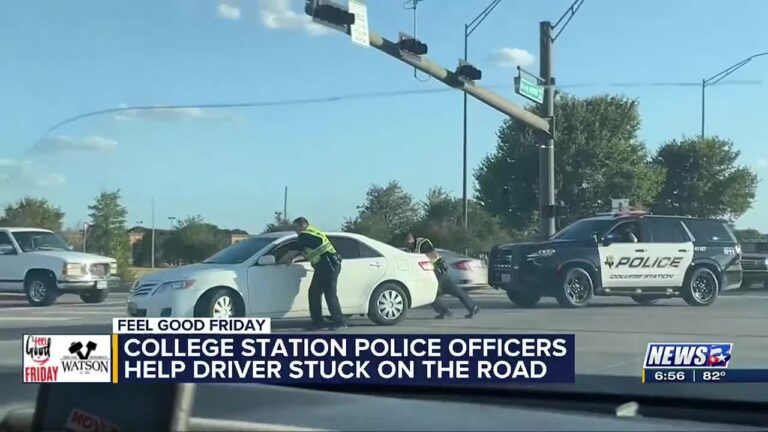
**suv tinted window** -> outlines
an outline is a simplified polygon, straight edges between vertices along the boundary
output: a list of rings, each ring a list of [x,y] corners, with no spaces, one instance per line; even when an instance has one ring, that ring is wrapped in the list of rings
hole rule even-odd
[[[732,234],[724,222],[712,220],[695,220],[684,220],[684,223],[691,232],[694,237],[695,241],[702,242],[715,242],[736,243],[735,237]]]
[[[357,259],[361,258],[360,243],[356,240],[350,238],[342,237],[329,237],[329,239],[333,245],[339,255],[341,255],[342,259]]]
[[[655,218],[650,217],[644,218],[644,222],[649,232],[653,242],[658,243],[683,243],[688,241],[688,237],[684,230],[680,220],[671,218]]]

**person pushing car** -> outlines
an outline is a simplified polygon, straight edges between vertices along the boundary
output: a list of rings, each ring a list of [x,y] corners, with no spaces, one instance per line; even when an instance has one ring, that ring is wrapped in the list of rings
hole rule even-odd
[[[429,239],[423,238],[415,238],[412,233],[408,233],[405,239],[406,246],[408,251],[414,253],[419,253],[427,255],[432,263],[435,275],[438,281],[438,292],[436,298],[432,305],[438,315],[434,318],[441,319],[448,318],[451,314],[450,308],[441,301],[440,296],[443,294],[449,294],[457,297],[468,311],[466,318],[472,319],[480,310],[476,303],[459,287],[454,282],[447,274],[448,269],[444,259],[439,255]]]
[[[298,239],[292,246],[292,251],[285,255],[283,260],[290,260],[300,254],[312,265],[314,271],[308,292],[308,301],[312,325],[307,329],[316,330],[328,327],[322,316],[322,299],[324,295],[330,313],[332,322],[330,326],[331,331],[347,328],[346,321],[341,309],[337,293],[337,282],[341,267],[341,258],[325,234],[318,229],[310,225],[307,219],[303,217],[299,217],[292,222],[298,235]]]

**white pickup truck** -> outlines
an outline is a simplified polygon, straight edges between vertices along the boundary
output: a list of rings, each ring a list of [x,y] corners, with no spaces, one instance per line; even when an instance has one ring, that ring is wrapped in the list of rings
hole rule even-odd
[[[67,293],[78,294],[85,303],[99,303],[105,300],[110,289],[119,285],[119,278],[115,277],[117,266],[115,259],[107,257],[73,251],[71,246],[63,239],[51,231],[34,228],[0,228],[0,292],[8,292],[25,293],[29,304],[33,306],[48,306],[54,303],[60,294]]]

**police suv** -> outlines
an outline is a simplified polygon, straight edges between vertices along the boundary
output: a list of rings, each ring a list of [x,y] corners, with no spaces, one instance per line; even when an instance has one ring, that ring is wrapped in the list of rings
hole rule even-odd
[[[508,244],[494,247],[489,258],[489,284],[495,288],[505,290],[513,303],[526,307],[534,306],[543,296],[555,297],[560,305],[566,307],[585,307],[595,295],[610,296],[629,296],[638,303],[646,305],[663,298],[681,297],[691,306],[707,306],[713,303],[721,291],[738,288],[741,283],[740,246],[726,222],[719,220],[649,215],[642,213],[621,213],[582,219],[568,226],[545,242]]]

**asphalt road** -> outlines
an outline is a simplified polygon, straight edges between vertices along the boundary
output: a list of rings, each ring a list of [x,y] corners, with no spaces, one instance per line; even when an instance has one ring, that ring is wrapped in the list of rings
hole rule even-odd
[[[393,327],[376,326],[363,317],[353,317],[348,333],[370,334],[375,333],[443,334],[450,333],[572,333],[576,334],[577,374],[639,377],[646,346],[649,342],[734,342],[732,368],[768,368],[768,291],[750,290],[722,296],[711,307],[697,308],[688,306],[680,299],[665,300],[654,306],[641,306],[626,298],[598,298],[590,307],[582,309],[562,309],[551,299],[545,299],[534,309],[515,308],[504,294],[490,289],[472,293],[481,308],[481,313],[470,321],[463,317],[465,312],[457,301],[450,300],[456,317],[448,320],[435,320],[433,311],[428,307],[412,310],[404,321]],[[111,318],[125,315],[124,309],[125,293],[114,293],[101,305],[85,305],[75,296],[62,296],[56,304],[47,308],[29,308],[22,297],[0,294],[0,387],[7,391],[0,392],[0,406],[21,402],[31,402],[35,391],[34,386],[21,384],[21,333],[68,334],[111,333]],[[282,320],[273,322],[273,332],[300,332],[307,320]]]

